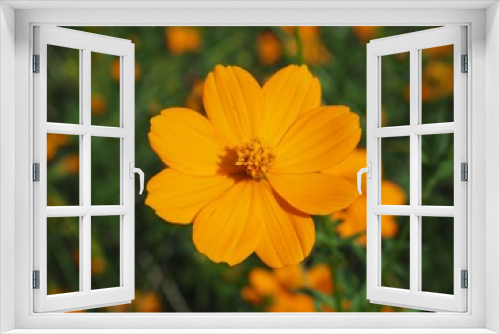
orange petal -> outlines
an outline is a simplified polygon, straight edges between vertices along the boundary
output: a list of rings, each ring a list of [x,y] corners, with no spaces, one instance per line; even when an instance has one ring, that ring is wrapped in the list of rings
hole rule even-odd
[[[223,153],[223,147],[217,139],[213,128],[209,121],[200,114],[192,110],[183,108],[171,108],[163,110],[161,114],[151,119],[151,129],[148,135],[152,147],[165,164],[172,168],[182,172],[197,175],[216,175],[221,168],[221,159],[220,157]]]
[[[196,247],[199,251],[216,263],[225,262],[231,265],[236,265],[248,257],[255,249],[260,240],[261,222],[261,218],[256,204],[259,200],[258,195],[258,181],[246,179],[238,182],[222,196],[209,204],[201,210],[195,219],[193,231],[193,240]]]
[[[259,206],[255,212],[259,212],[261,216],[261,237],[260,242],[256,250],[257,254],[264,263],[271,267],[278,268],[288,265],[297,264],[304,260],[310,253],[315,241],[315,229],[314,224],[310,216],[302,213],[293,208],[282,199],[275,195],[267,181],[261,181],[260,184]]]
[[[281,196],[291,205],[297,209],[309,214],[320,215],[328,214],[343,209],[352,203],[359,196],[356,187],[348,181],[342,178],[327,174],[321,173],[297,174],[284,174],[268,173],[267,177],[273,188]]]
[[[276,159],[272,167],[273,172],[290,173],[308,173],[320,171],[330,168],[344,160],[354,149],[358,143],[361,135],[358,115],[352,112],[346,106],[330,106],[317,108],[305,114],[294,123],[285,135],[276,150]]]
[[[358,148],[353,151],[341,162],[337,164],[333,167],[323,171],[325,173],[331,174],[337,176],[342,177],[348,180],[354,184],[357,184],[357,172],[362,168],[367,167],[366,158],[366,149],[362,148]],[[365,186],[366,180],[366,172],[363,176],[363,186]]]
[[[168,222],[177,223],[191,223],[198,212],[203,207],[209,202],[217,198],[227,191],[236,182],[231,178],[223,176],[200,176],[184,174],[171,169],[165,169],[150,179],[147,185],[148,194],[146,200],[146,204],[155,210],[156,214]]]
[[[265,102],[266,116],[266,120],[259,125],[259,135],[268,140],[271,145],[277,145],[280,140],[288,129],[296,120],[299,116],[308,111],[319,106],[321,102],[321,87],[317,78],[313,77],[306,65],[299,66],[291,65],[275,73],[265,84],[263,88]]]
[[[232,66],[225,67],[218,65],[213,72],[209,74],[205,82],[204,89],[204,105],[208,116],[215,128],[232,144],[237,144],[251,140],[255,135],[254,129],[264,111],[262,90],[260,86],[251,74],[241,68]]]

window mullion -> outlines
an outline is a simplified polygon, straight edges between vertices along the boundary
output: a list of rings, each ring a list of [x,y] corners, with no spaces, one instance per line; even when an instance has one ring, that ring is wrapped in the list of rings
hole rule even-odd
[[[419,135],[426,135],[441,134],[454,133],[454,129],[455,127],[454,122],[447,122],[445,123],[421,124],[410,126],[406,125],[406,126],[380,127],[373,130],[373,135],[379,138],[386,138],[395,137],[408,136],[412,133]]]
[[[80,248],[81,260],[80,276],[84,292],[90,293],[91,289],[91,216],[89,211],[82,218],[82,229],[80,234],[81,238]],[[82,124],[85,128],[89,128],[91,124],[91,112],[90,108],[91,104],[91,53],[89,49],[85,48],[82,53],[81,72],[81,116]],[[82,146],[81,153],[82,157],[80,161],[81,173],[82,205],[89,209],[91,205],[91,134],[87,131],[81,138]]]
[[[420,221],[420,217],[413,212],[413,209],[420,204],[420,151],[419,136],[412,131],[410,134],[410,205],[411,209],[410,220],[410,290],[413,294],[418,291],[420,274],[420,265],[421,259],[419,229]],[[413,130],[419,123],[419,102],[420,91],[419,87],[420,79],[419,49],[412,49],[410,52],[410,126]]]

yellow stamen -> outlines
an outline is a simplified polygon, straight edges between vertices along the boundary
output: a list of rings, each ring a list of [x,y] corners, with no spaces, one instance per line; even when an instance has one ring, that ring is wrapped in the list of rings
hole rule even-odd
[[[261,179],[265,178],[265,173],[269,172],[271,166],[275,159],[275,156],[270,147],[257,138],[255,138],[248,142],[237,147],[238,159],[235,164],[243,167],[248,175],[255,179]]]

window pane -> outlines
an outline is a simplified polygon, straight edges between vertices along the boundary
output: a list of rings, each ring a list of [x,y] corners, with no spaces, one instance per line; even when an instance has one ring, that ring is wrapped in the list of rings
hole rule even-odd
[[[421,98],[422,104],[422,113],[421,118],[422,124],[445,122],[453,122],[454,118],[454,68],[453,64],[454,58],[453,49],[453,45],[449,45],[434,48],[424,49],[421,50],[422,72]]]
[[[382,286],[405,289],[409,289],[410,285],[410,221],[408,216],[385,216],[380,216],[382,245],[381,254],[381,265],[382,279],[381,277]]]
[[[410,152],[410,137],[391,137],[381,139],[382,162],[383,164],[382,171],[381,194],[381,205],[403,205],[408,204],[410,185],[409,181],[410,179]]]
[[[97,289],[115,287],[120,286],[120,216],[92,216],[91,221],[92,222],[91,229],[91,289]]]
[[[453,250],[454,242],[453,238],[454,234],[454,219],[451,217],[421,217],[422,249],[422,291],[450,294],[453,294],[454,262]]]
[[[91,205],[117,205],[121,204],[120,193],[120,177],[121,169],[120,163],[121,155],[120,143],[121,139],[117,138],[98,137],[92,137],[91,142]]]
[[[381,56],[381,105],[382,109],[381,120],[381,126],[392,126],[409,125],[410,113],[410,106],[409,102],[410,92],[409,86],[410,80],[410,52]]]
[[[79,136],[60,134],[49,134],[47,136],[47,206],[67,206],[69,205],[76,206],[80,205],[79,166]]]
[[[421,157],[422,163],[422,171],[421,175],[422,181],[422,205],[431,205],[454,206],[454,133],[450,134],[427,135],[421,136],[421,141],[422,153]]]
[[[80,121],[79,81],[79,64],[80,50],[50,45],[47,45],[47,122],[69,123],[78,124]]]
[[[47,218],[47,294],[55,294],[79,291],[79,231],[79,217],[58,217],[56,218]]]
[[[92,52],[91,55],[91,118],[91,123],[95,125],[120,127],[120,57],[101,53]]]

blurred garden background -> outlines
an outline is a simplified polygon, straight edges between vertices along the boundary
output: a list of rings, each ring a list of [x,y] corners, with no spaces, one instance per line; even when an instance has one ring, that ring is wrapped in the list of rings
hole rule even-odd
[[[344,312],[413,311],[372,304],[366,299],[366,197],[362,194],[349,208],[328,216],[315,216],[316,242],[311,254],[301,265],[275,270],[268,268],[254,255],[239,265],[216,264],[195,250],[192,240],[192,227],[166,223],[144,204],[145,196],[136,194],[135,273],[136,296],[133,303],[88,311],[121,312],[254,312],[259,311]],[[146,181],[165,167],[151,148],[147,137],[150,119],[163,109],[175,106],[185,106],[203,113],[203,80],[217,64],[241,66],[263,83],[276,71],[289,64],[306,64],[321,83],[323,105],[345,105],[360,116],[363,135],[358,148],[345,162],[345,168],[352,168],[355,183],[355,172],[366,165],[365,139],[366,93],[366,45],[369,40],[421,30],[430,27],[69,27],[73,29],[132,40],[135,45],[135,103],[136,165],[146,173]],[[422,290],[453,294],[453,218],[424,217],[422,221]],[[453,122],[453,49],[449,47],[422,50],[422,123]],[[48,51],[48,122],[79,123],[79,52],[50,45]],[[49,218],[47,222],[48,252],[48,294],[78,291],[78,218]],[[79,136],[47,134],[48,185],[48,205],[79,205]],[[453,205],[453,135],[422,135],[422,205]],[[120,64],[118,57],[92,53],[92,125],[119,126]],[[382,57],[382,126],[409,125],[409,53]],[[92,217],[92,289],[119,286],[119,217]],[[409,223],[408,218],[383,216],[382,221],[382,285],[409,289]],[[92,205],[111,205],[120,203],[120,139],[92,137]],[[382,204],[408,204],[409,184],[409,137],[382,139],[383,178],[382,189]]]

